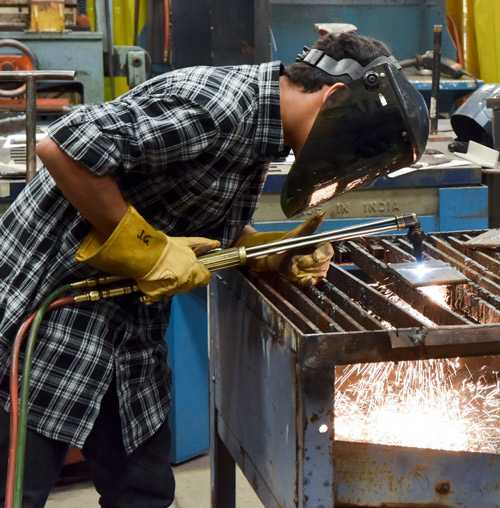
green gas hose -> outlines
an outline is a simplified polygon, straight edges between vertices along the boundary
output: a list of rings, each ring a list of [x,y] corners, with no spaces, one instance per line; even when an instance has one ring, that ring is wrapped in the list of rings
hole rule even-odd
[[[21,383],[19,413],[16,458],[14,496],[13,504],[14,508],[21,508],[22,504],[22,498],[24,474],[25,450],[26,442],[29,386],[31,369],[36,339],[42,320],[50,304],[60,295],[72,289],[72,284],[67,284],[58,288],[47,297],[43,301],[36,314],[29,332],[26,349]]]

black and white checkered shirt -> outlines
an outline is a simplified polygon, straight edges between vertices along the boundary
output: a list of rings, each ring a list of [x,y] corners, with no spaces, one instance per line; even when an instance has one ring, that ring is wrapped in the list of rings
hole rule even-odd
[[[126,200],[132,203],[149,223],[171,236],[203,236],[218,239],[227,247],[242,227],[250,221],[262,189],[269,161],[285,150],[279,106],[279,61],[256,66],[198,67],[182,69],[154,78],[109,103],[80,108],[56,121],[49,129],[49,134],[62,150],[96,174],[110,174],[115,178]],[[108,300],[65,307],[47,314],[38,335],[31,378],[29,426],[46,436],[82,447],[98,413],[101,400],[114,375],[117,381],[125,448],[129,452],[154,433],[165,418],[170,406],[170,373],[166,359],[167,351],[164,336],[168,322],[169,298],[148,307],[140,303],[136,294]],[[1,402],[8,408],[8,373],[11,344],[20,325],[48,294],[63,284],[83,279],[93,274],[93,269],[75,261],[74,254],[91,227],[61,194],[46,170],[42,168],[4,215],[0,223],[0,356]]]

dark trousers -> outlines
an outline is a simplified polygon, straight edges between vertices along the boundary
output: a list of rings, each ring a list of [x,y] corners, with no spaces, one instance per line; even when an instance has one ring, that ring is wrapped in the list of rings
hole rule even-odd
[[[104,508],[165,508],[171,505],[174,499],[175,482],[169,460],[171,441],[171,435],[167,420],[156,433],[129,455],[126,455],[123,445],[116,390],[114,383],[103,399],[101,410],[91,433],[85,443],[82,451],[90,470],[96,489],[100,495],[99,503]],[[43,508],[52,488],[60,475],[69,448],[67,444],[47,438],[29,429],[27,433],[25,466],[23,488],[23,508]],[[0,409],[0,505],[4,506],[9,434],[9,415]]]

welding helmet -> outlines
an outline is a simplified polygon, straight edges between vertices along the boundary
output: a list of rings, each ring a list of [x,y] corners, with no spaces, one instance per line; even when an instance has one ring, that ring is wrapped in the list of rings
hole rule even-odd
[[[457,140],[467,142],[471,140],[493,148],[493,135],[492,118],[493,114],[492,109],[487,107],[487,98],[496,97],[500,95],[500,84],[495,84],[491,83],[483,85],[473,92],[469,98],[456,110],[451,117],[451,125],[454,131],[457,135]]]
[[[417,162],[425,150],[429,132],[429,116],[423,97],[408,80],[394,57],[379,57],[365,67],[352,59],[335,60],[320,50],[305,48],[298,60],[317,67],[331,75],[349,79],[348,83],[332,92],[320,109],[302,150],[290,169],[281,192],[281,208],[288,218],[349,190],[356,188],[373,179]]]

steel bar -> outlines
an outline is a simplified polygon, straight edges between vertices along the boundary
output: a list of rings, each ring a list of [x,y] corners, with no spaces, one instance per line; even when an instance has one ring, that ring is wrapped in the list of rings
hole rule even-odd
[[[321,331],[325,333],[344,331],[332,318],[311,300],[307,298],[302,290],[282,277],[277,277],[275,283],[275,287],[286,300],[297,308],[300,308],[302,313]]]
[[[484,324],[500,322],[500,311],[492,305],[486,302],[478,296],[472,293],[462,286],[457,286],[449,291],[450,298],[449,305],[455,309],[472,318],[475,322]]]
[[[303,314],[301,310],[298,309],[282,297],[278,291],[262,278],[257,277],[252,273],[248,272],[249,280],[253,280],[257,288],[294,324],[303,333],[319,333],[320,329]]]
[[[432,240],[436,245],[426,242],[425,243],[427,251],[433,257],[449,263],[452,266],[456,268],[471,280],[479,284],[485,289],[496,295],[500,295],[500,285],[491,280],[489,276],[490,272],[479,264],[469,260],[465,262],[460,262],[454,257],[450,251],[452,248],[447,246],[443,241],[436,237],[432,237]],[[465,261],[464,257],[461,261]]]
[[[435,247],[439,248],[439,250],[448,256],[454,258],[460,263],[477,272],[481,275],[487,277],[497,284],[500,284],[500,275],[487,269],[481,262],[475,260],[470,256],[465,255],[447,241],[445,241],[439,237],[429,236],[429,241],[433,243]]]
[[[440,71],[439,68],[440,66],[442,46],[441,40],[442,40],[442,25],[434,25],[434,43],[433,50],[432,73],[432,79],[430,103],[430,131],[431,135],[436,135],[438,132],[439,104]]]
[[[379,320],[372,316],[372,313],[365,310],[362,306],[358,304],[344,292],[339,289],[326,279],[324,279],[318,283],[318,288],[329,298],[355,322],[359,324],[362,329],[371,330],[386,329]]]
[[[361,248],[353,242],[348,242],[353,263],[366,273],[387,287],[391,291],[429,319],[438,325],[455,324],[463,324],[470,323],[467,319],[434,301],[430,299],[417,289],[402,283],[400,279],[395,275],[388,273],[386,265],[375,258]]]
[[[26,142],[26,182],[28,183],[32,180],[36,173],[36,82],[33,76],[27,76],[26,79]]]
[[[401,262],[408,261],[409,257],[412,261],[416,260],[413,254],[413,245],[405,238],[398,238],[393,241],[383,240],[381,243],[388,249],[387,258],[387,262]],[[425,259],[425,250],[424,252],[424,261]]]
[[[390,239],[384,238],[377,240],[377,245],[383,249],[385,255],[374,255],[372,247],[369,238],[364,239],[363,244],[372,255],[385,263],[399,263],[409,261],[415,261],[415,257],[413,254],[413,246],[408,242],[403,242],[401,238],[395,236]]]
[[[475,294],[482,299],[491,305],[500,310],[500,296],[491,293],[482,287],[478,284],[474,282],[470,282],[464,285],[471,293]]]
[[[480,356],[500,353],[500,324],[496,324],[476,326],[470,325],[444,326],[422,330],[420,339],[421,347],[425,346],[429,350],[421,352],[428,358],[441,358],[459,356]],[[406,348],[415,346],[415,339],[411,336],[411,332],[404,330],[394,331],[388,330],[391,336],[392,348]]]
[[[312,286],[305,289],[306,294],[312,299],[326,312],[341,325],[344,330],[349,331],[356,331],[384,329],[383,325],[343,292],[328,281],[324,279],[316,287]]]
[[[489,255],[484,252],[469,248],[465,246],[463,242],[456,238],[450,236],[447,240],[452,246],[465,256],[470,258],[479,263],[492,273],[495,277],[495,279],[500,279],[500,261]]]
[[[334,286],[342,288],[348,296],[348,297],[371,311],[385,321],[396,327],[426,326],[426,324],[416,316],[404,310],[390,301],[382,294],[347,271],[333,265],[330,269],[327,275],[327,280]]]

